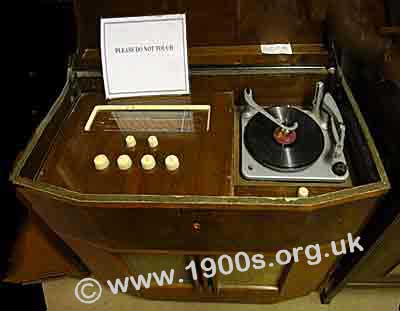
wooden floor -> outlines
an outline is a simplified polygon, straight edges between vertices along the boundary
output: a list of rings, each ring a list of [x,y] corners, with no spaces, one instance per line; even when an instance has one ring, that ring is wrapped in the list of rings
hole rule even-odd
[[[184,311],[188,310],[195,311],[199,310],[216,311],[270,311],[348,311],[360,310],[367,311],[398,311],[400,306],[400,288],[384,289],[347,289],[337,296],[330,305],[321,305],[317,294],[311,294],[310,296],[274,305],[253,305],[231,304],[201,303],[192,303],[152,301],[137,298],[126,295],[119,294],[115,296],[108,290],[103,290],[102,297],[98,301],[91,305],[86,305],[79,302],[74,295],[74,289],[79,280],[66,278],[61,280],[50,281],[43,284],[47,305],[49,311],[82,311],[86,310],[107,311],[115,310],[122,311],[140,310],[163,311]]]

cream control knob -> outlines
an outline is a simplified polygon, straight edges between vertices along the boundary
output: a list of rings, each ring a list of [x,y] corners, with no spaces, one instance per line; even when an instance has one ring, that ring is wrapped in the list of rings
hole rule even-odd
[[[306,198],[309,197],[310,193],[308,188],[304,187],[300,187],[298,190],[298,197],[302,198]]]
[[[144,170],[151,170],[156,166],[156,162],[154,157],[151,155],[144,155],[141,160],[141,165]]]
[[[128,148],[132,148],[136,146],[136,140],[134,136],[130,135],[128,136],[127,136],[125,140],[126,144],[126,145]]]
[[[127,170],[131,168],[133,163],[132,162],[131,158],[127,155],[122,155],[118,157],[117,162],[118,166],[120,170]]]
[[[98,155],[94,158],[94,163],[96,170],[104,170],[108,167],[110,163],[106,155],[102,154]]]
[[[148,143],[151,148],[155,148],[158,147],[158,140],[156,136],[150,136],[148,139]]]
[[[178,157],[174,155],[169,155],[165,160],[165,164],[168,171],[174,171],[178,169],[180,165]]]

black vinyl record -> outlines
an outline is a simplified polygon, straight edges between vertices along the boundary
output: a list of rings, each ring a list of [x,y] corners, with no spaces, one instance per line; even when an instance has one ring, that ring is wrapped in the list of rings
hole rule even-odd
[[[318,124],[309,116],[305,113],[296,108],[282,106],[284,107],[274,107],[267,109],[269,113],[286,124],[291,125],[297,122],[298,126],[296,130],[296,138],[294,142],[290,144],[281,144],[274,138],[274,134],[279,128],[277,125],[260,113],[253,116],[245,128],[244,137],[244,145],[252,157],[258,162],[264,166],[274,169],[281,170],[300,170],[305,168],[317,160],[321,154],[324,148],[324,139],[322,131]]]

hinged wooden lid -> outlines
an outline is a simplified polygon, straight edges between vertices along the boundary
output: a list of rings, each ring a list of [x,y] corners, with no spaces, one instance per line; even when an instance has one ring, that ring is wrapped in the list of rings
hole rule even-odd
[[[189,55],[191,63],[207,63],[213,59],[209,56],[224,55],[217,62],[224,62],[236,64],[245,63],[263,63],[258,57],[260,44],[289,43],[293,44],[293,53],[298,56],[288,61],[294,63],[301,62],[299,55],[318,55],[327,54],[326,50],[321,43],[323,35],[322,24],[326,13],[325,0],[270,0],[266,1],[254,0],[230,0],[226,1],[206,0],[151,0],[143,1],[121,0],[96,1],[92,0],[75,0],[75,5],[78,33],[78,46],[80,54],[85,56],[85,52],[99,49],[100,18],[186,13],[187,17],[188,39],[190,51]],[[210,55],[205,58],[197,57],[203,53]],[[197,56],[196,60],[192,58],[194,52]],[[312,62],[318,63],[322,59],[317,59]],[[229,61],[223,59],[230,56]],[[237,50],[238,45],[242,48]],[[250,55],[254,57],[245,58]]]

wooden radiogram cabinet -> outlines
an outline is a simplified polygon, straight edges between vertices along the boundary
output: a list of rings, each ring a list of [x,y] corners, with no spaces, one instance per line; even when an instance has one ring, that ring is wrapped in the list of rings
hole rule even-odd
[[[119,0],[99,3],[92,1],[75,1],[79,48],[72,59],[63,91],[37,130],[10,177],[27,205],[67,245],[94,276],[102,281],[171,269],[183,281],[164,287],[153,286],[139,291],[130,288],[132,294],[147,298],[160,299],[270,303],[306,295],[323,287],[338,258],[333,256],[323,258],[319,265],[310,266],[304,254],[300,255],[298,263],[227,275],[219,273],[210,280],[195,279],[184,267],[192,260],[199,262],[205,257],[217,258],[223,254],[233,255],[240,251],[263,254],[272,259],[278,250],[319,243],[323,254],[329,251],[331,241],[338,242],[350,233],[355,236],[368,220],[389,188],[389,182],[367,127],[349,88],[332,59],[332,52],[323,41],[323,30],[319,14],[323,1],[287,1],[278,6],[278,1],[233,1],[229,2],[201,1],[157,1],[135,2]],[[240,174],[240,113],[238,109],[244,88],[251,87],[264,106],[289,105],[307,108],[312,102],[315,85],[319,80],[331,85],[347,126],[345,148],[351,176],[343,183],[308,183],[249,181]],[[134,98],[106,101],[104,95],[98,37],[100,17],[152,15],[183,12],[187,13],[191,91],[191,96]],[[96,118],[90,131],[83,131],[94,106],[105,104],[210,105],[210,130],[205,129],[205,117],[200,114],[191,133],[156,132],[160,144],[156,150],[150,150],[146,143],[149,132],[118,131],[118,124],[111,120],[107,131],[102,125],[113,118],[113,112],[105,112]],[[293,55],[266,55],[261,53],[260,44],[292,42]],[[174,173],[168,172],[162,163],[168,153],[179,156],[181,167]],[[155,156],[157,168],[145,173],[140,167],[140,157],[148,152]],[[112,161],[109,169],[99,172],[94,169],[93,157],[105,153]],[[130,154],[134,164],[130,171],[120,171],[114,160],[123,153]],[[125,147],[125,136],[133,133],[138,141],[134,151]],[[297,192],[302,185],[310,190],[310,197],[298,198]]]

